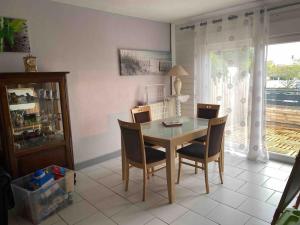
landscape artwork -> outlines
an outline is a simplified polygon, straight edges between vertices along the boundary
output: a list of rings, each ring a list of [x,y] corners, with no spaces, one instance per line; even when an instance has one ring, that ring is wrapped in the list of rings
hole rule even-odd
[[[0,52],[22,52],[26,53],[30,52],[30,46],[29,42],[28,31],[27,20],[21,19],[4,17],[0,17]]]
[[[171,57],[171,53],[167,51],[157,51],[137,50],[133,50],[119,49],[120,71],[120,75],[128,76],[135,75],[165,75],[171,69],[172,65]]]

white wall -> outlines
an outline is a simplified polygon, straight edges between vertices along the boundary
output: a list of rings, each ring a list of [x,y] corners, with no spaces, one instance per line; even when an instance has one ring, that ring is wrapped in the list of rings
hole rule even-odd
[[[38,71],[70,71],[68,78],[68,85],[75,160],[76,163],[91,159],[120,149],[120,139],[117,118],[130,120],[129,109],[135,105],[137,101],[143,99],[144,85],[154,83],[165,83],[169,86],[169,78],[161,76],[119,76],[118,56],[117,52],[118,48],[162,50],[170,50],[170,24],[161,23],[111,14],[89,9],[57,3],[46,0],[0,0],[0,16],[23,18],[28,20],[30,39],[32,54],[38,57]],[[0,72],[19,71],[24,71],[22,60],[24,54],[16,53],[0,53]]]

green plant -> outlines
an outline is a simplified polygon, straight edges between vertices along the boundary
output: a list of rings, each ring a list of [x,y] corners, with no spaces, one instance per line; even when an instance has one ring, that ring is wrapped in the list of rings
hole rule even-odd
[[[11,46],[12,48],[15,42],[14,37],[15,33],[21,32],[23,28],[25,21],[26,20],[18,19],[14,19],[2,17],[0,17],[0,52],[3,52],[5,44],[8,44],[10,48]]]

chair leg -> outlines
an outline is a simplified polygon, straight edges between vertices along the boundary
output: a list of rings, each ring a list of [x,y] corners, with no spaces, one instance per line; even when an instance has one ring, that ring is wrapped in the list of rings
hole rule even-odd
[[[221,179],[221,184],[223,184],[223,180],[222,171],[221,159],[219,157],[218,163],[219,169],[220,181]]]
[[[152,167],[152,176],[154,176],[154,167]]]
[[[143,201],[145,201],[146,197],[146,187],[147,177],[148,173],[147,175],[147,169],[143,169]]]
[[[178,172],[177,184],[179,184],[181,172],[181,163],[182,165],[181,160],[182,160],[179,154],[179,159]]]
[[[198,162],[195,162],[195,173],[196,175],[198,172],[198,168],[196,166],[198,166]]]
[[[125,191],[128,191],[129,177],[129,163],[126,163],[125,168],[126,169],[125,176],[126,183],[125,186]]]
[[[205,176],[206,193],[208,194],[209,193],[209,189],[208,176],[208,166],[206,161],[204,164]]]
[[[147,169],[147,179],[150,179],[150,170],[152,169],[148,168]]]

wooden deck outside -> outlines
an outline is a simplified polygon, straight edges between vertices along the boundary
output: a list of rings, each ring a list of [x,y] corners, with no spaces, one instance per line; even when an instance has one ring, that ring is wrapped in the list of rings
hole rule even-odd
[[[278,106],[267,106],[266,113],[266,144],[269,151],[272,152],[282,154],[289,156],[295,157],[299,151],[300,147],[300,107]]]
[[[266,145],[267,149],[271,152],[282,154],[293,157],[296,157],[300,149],[300,106],[297,110],[294,106],[289,108],[285,107],[275,106],[277,107],[267,107],[266,114]],[[235,131],[225,135],[227,139],[231,144],[231,146],[235,146],[236,148],[240,148],[240,150],[246,149],[247,144],[248,140],[247,128],[238,125],[231,130]]]

